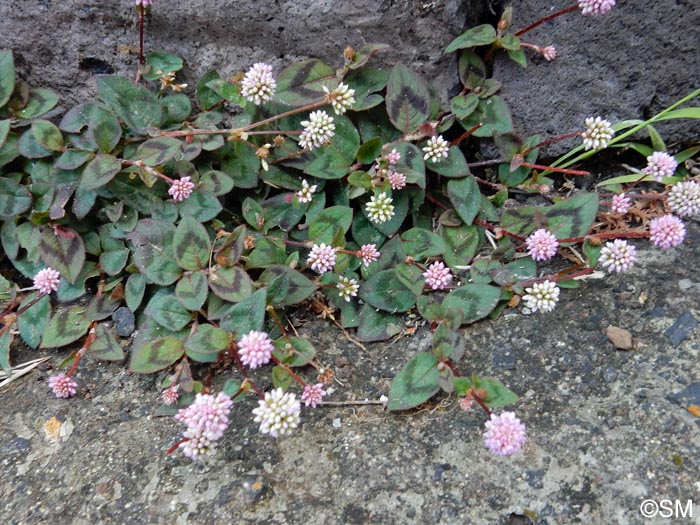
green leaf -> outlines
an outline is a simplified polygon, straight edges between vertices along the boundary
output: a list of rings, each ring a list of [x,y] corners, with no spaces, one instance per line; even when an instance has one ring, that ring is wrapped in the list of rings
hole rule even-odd
[[[518,400],[518,396],[494,378],[484,377],[479,377],[475,387],[486,390],[485,404],[490,407],[502,406],[514,403]]]
[[[438,374],[437,366],[439,362],[435,355],[425,352],[419,352],[405,365],[392,381],[389,393],[387,406],[389,410],[406,410],[417,406],[425,402],[439,391]]]
[[[450,328],[447,324],[441,323],[434,332],[432,344],[433,354],[440,360],[452,359],[455,362],[460,360],[465,350],[466,342],[459,332]]]
[[[222,299],[234,303],[238,303],[249,297],[252,293],[254,288],[252,279],[248,275],[242,268],[236,267],[231,267],[227,268],[217,268],[212,270],[209,275],[209,287],[213,293]]]
[[[498,39],[498,46],[509,51],[514,51],[520,49],[521,44],[519,38],[514,35],[510,34],[506,34]]]
[[[67,150],[56,161],[55,167],[62,170],[74,170],[83,165],[94,157],[94,153],[90,151]]]
[[[244,106],[246,102],[245,98],[241,95],[241,84],[229,82],[222,79],[214,79],[207,83],[207,86],[213,90],[220,96],[228,101],[240,106]]]
[[[369,173],[362,171],[355,171],[349,175],[347,181],[349,185],[367,189],[369,190],[373,189],[372,177]]]
[[[90,115],[88,126],[94,140],[98,147],[100,152],[105,153],[110,153],[118,144],[122,136],[122,127],[117,118],[109,111],[100,107],[95,107]]]
[[[487,24],[483,24],[470,29],[466,31],[452,41],[445,50],[445,53],[450,53],[459,49],[468,48],[477,46],[488,45],[496,41],[497,35],[495,28],[491,25]]]
[[[18,117],[24,119],[30,119],[38,117],[46,113],[55,107],[58,101],[58,97],[53,91],[46,89],[29,89],[29,98],[24,108],[16,113]]]
[[[571,198],[560,202],[548,207],[534,207],[530,206],[509,210],[502,215],[501,224],[506,230],[517,235],[526,236],[537,228],[544,228],[550,231],[558,238],[582,237],[587,235],[598,211],[599,197],[597,193],[586,193],[582,192]],[[535,216],[539,218],[535,222]]]
[[[452,178],[462,178],[470,175],[470,171],[463,154],[457,146],[451,146],[449,150],[447,158],[442,158],[437,162],[429,159],[426,163],[427,167],[434,172],[445,177]]]
[[[143,73],[143,78],[150,81],[158,80],[163,76],[169,73],[173,73],[182,69],[183,65],[183,60],[178,56],[161,52],[151,52],[146,55],[145,59],[146,67]]]
[[[405,133],[413,132],[428,119],[430,108],[430,94],[427,86],[421,77],[402,64],[397,64],[392,70],[387,84],[386,107],[389,118],[394,126]]]
[[[197,326],[194,332],[188,336],[185,342],[185,351],[187,356],[195,361],[205,363],[215,363],[218,359],[220,353],[228,347],[230,339],[228,333],[220,328],[217,328],[209,324],[202,324]]]
[[[175,157],[178,153],[182,143],[177,139],[170,137],[159,137],[148,140],[140,145],[136,152],[136,158],[142,160],[147,166],[157,166],[162,165]]]
[[[2,148],[6,141],[8,134],[10,130],[11,120],[9,119],[0,120],[0,148]]]
[[[462,84],[470,90],[473,90],[482,85],[487,76],[486,66],[481,58],[477,53],[470,49],[464,49],[460,54],[458,65],[459,76]]]
[[[480,98],[473,94],[468,94],[466,95],[459,95],[451,99],[450,104],[451,110],[458,120],[465,119],[474,112],[479,103]]]
[[[100,266],[107,275],[114,276],[120,274],[125,267],[129,256],[129,250],[124,247],[120,249],[106,250],[99,255]]]
[[[48,266],[53,268],[60,272],[62,278],[67,279],[71,284],[75,284],[79,274],[83,268],[85,261],[85,247],[81,236],[76,231],[63,227],[60,233],[55,233],[53,229],[45,227],[42,232],[39,243],[38,248],[41,258]]]
[[[519,49],[515,50],[508,50],[507,52],[510,58],[519,65],[524,68],[527,67],[527,58],[525,53],[523,49]]]
[[[0,337],[0,367],[8,373],[11,373],[10,358],[10,348],[14,338],[13,334],[11,330],[6,330]]]
[[[21,215],[30,209],[32,205],[32,195],[25,187],[12,179],[0,177],[0,217],[11,219]]]
[[[239,335],[243,335],[252,330],[263,330],[266,308],[266,289],[263,288],[257,291],[249,297],[237,304],[231,307],[225,315],[221,318],[220,327],[229,332]]]
[[[273,355],[283,363],[291,367],[298,367],[310,364],[316,355],[315,349],[312,343],[306,338],[290,336],[286,338],[282,337],[278,339],[274,342],[275,350]]]
[[[332,91],[337,87],[338,83],[334,70],[323,62],[317,59],[310,59],[290,66],[281,72],[276,80],[277,88],[273,101],[294,107],[306,105],[321,100],[325,95],[323,85]]]
[[[175,295],[183,306],[190,311],[198,311],[204,304],[207,298],[209,290],[206,276],[201,272],[186,273],[178,282],[175,289]]]
[[[481,193],[475,178],[470,176],[463,178],[450,180],[447,185],[448,196],[456,212],[465,224],[470,225],[478,214],[481,207]]]
[[[386,44],[369,43],[364,45],[361,49],[354,52],[351,61],[345,65],[348,69],[353,70],[362,68],[375,53],[391,48],[392,47]]]
[[[277,307],[293,305],[301,302],[310,296],[317,288],[315,284],[301,273],[287,266],[279,265],[271,265],[261,274],[258,280],[261,284],[268,286],[268,295],[267,299],[269,303]]]
[[[199,270],[208,267],[212,244],[205,227],[199,222],[186,214],[180,222],[174,233],[173,240],[173,249],[176,261],[180,267],[186,270]]]
[[[136,347],[132,352],[130,366],[131,371],[138,373],[153,373],[161,370],[171,365],[181,358],[185,351],[184,342],[174,337],[167,336],[147,343],[141,346]]]
[[[401,154],[401,158],[398,163],[394,166],[394,171],[400,172],[406,176],[407,183],[416,185],[423,189],[426,187],[425,164],[422,151],[416,146],[410,143],[403,142],[396,144],[395,149]]]
[[[198,185],[199,189],[216,196],[228,194],[234,187],[234,182],[232,178],[224,172],[215,170],[209,170],[201,176]]]
[[[447,245],[441,237],[434,233],[424,229],[418,228],[413,228],[401,234],[401,238],[407,255],[419,260],[434,256],[439,256],[447,249]]]
[[[463,324],[470,324],[489,315],[496,306],[501,296],[501,288],[484,284],[466,284],[447,293],[442,303],[443,310],[452,308],[460,311],[464,313],[464,317]]]
[[[166,96],[160,99],[164,111],[167,115],[166,124],[178,124],[188,119],[188,118],[192,112],[192,103],[188,97],[182,93],[174,93],[176,94]],[[184,144],[183,148],[187,146]],[[195,142],[191,145],[194,146]]]
[[[346,206],[334,206],[324,209],[315,220],[313,220],[309,226],[309,238],[316,244],[332,244],[333,240],[337,237],[339,230],[344,236],[350,228],[352,221],[353,213],[352,209]]]
[[[36,349],[40,343],[44,332],[49,322],[51,315],[51,304],[49,295],[44,295],[32,306],[23,312],[17,319],[17,325],[21,336],[25,343],[32,348]],[[37,293],[32,293],[20,304],[20,308],[22,308],[31,301],[36,300]]]
[[[122,166],[120,160],[112,155],[104,154],[98,154],[87,165],[83,171],[80,185],[84,190],[93,191],[109,183],[121,170]]]
[[[223,267],[229,267],[235,265],[239,260],[245,248],[245,239],[247,235],[247,230],[245,225],[240,225],[233,230],[230,235],[226,236],[224,241],[216,251],[216,263]]]
[[[32,159],[37,159],[52,156],[56,153],[53,151],[43,147],[36,139],[30,128],[22,134],[16,144],[17,151],[23,156]]]
[[[287,369],[283,367],[278,365],[273,368],[272,373],[272,379],[274,388],[282,388],[283,390],[287,390],[291,384],[293,380],[293,378],[290,373]]]
[[[509,109],[501,97],[495,95],[485,99],[481,99],[476,110],[465,119],[459,120],[459,123],[467,130],[468,130],[479,124],[483,124],[472,134],[476,137],[490,137],[495,133],[507,133],[513,130],[512,120]]]
[[[31,124],[31,129],[35,139],[43,147],[53,151],[63,151],[64,147],[63,137],[59,129],[51,122],[44,120],[36,120]]]
[[[97,86],[100,97],[131,130],[139,134],[144,134],[147,127],[158,126],[162,117],[162,110],[159,102],[155,95],[145,88],[134,84],[125,77],[116,76],[97,77]]]
[[[459,265],[468,265],[471,261],[480,247],[482,240],[477,227],[473,225],[463,225],[456,227],[442,227],[441,235],[447,244],[447,248],[443,255],[444,260],[448,267],[453,267]]]
[[[362,283],[359,292],[359,296],[367,303],[376,308],[392,313],[408,311],[416,302],[416,295],[405,285],[401,281],[397,276],[394,269],[378,272]]]
[[[106,327],[104,324],[98,324],[95,329],[95,338],[89,349],[89,355],[101,360],[112,361],[122,361],[125,357],[124,351],[119,343]]]
[[[0,108],[4,106],[9,100],[15,88],[15,70],[12,52],[9,50],[0,50]]]
[[[200,79],[197,85],[196,99],[201,109],[207,111],[224,99],[213,90],[206,85],[213,80],[221,79],[219,73],[213,70],[204,74]]]
[[[135,312],[138,309],[144,297],[146,286],[146,276],[142,274],[139,273],[135,274],[131,274],[128,278],[125,287],[125,298],[128,308]]]
[[[76,341],[85,335],[90,325],[91,321],[86,315],[86,309],[82,306],[76,305],[57,311],[49,322],[44,331],[40,347],[43,348],[57,348],[67,345]]]
[[[185,307],[181,305],[177,298],[171,294],[161,294],[153,297],[145,309],[145,313],[162,326],[172,331],[179,331],[189,324],[192,320],[192,315]]]
[[[111,317],[114,312],[121,304],[121,297],[114,297],[107,293],[100,295],[93,295],[87,306],[86,313],[87,318],[94,321],[99,321]]]
[[[205,191],[194,190],[189,198],[176,204],[182,217],[188,215],[197,220],[203,223],[211,220],[217,216],[223,208],[219,200],[213,195]]]
[[[380,156],[382,148],[382,142],[379,137],[375,137],[363,143],[357,152],[356,157],[357,161],[363,164],[370,164],[374,162],[376,158]]]
[[[382,311],[377,310],[368,304],[364,304],[360,310],[357,336],[360,341],[369,342],[383,341],[401,333],[403,324],[400,318]]]

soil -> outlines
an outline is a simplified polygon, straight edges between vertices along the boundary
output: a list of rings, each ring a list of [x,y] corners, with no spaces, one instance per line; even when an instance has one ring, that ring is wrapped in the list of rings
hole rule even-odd
[[[304,409],[302,425],[293,435],[276,439],[259,434],[250,411],[257,405],[252,396],[235,406],[229,430],[214,458],[195,463],[177,453],[166,456],[166,450],[178,440],[183,427],[171,418],[156,418],[158,376],[131,375],[125,365],[90,362],[79,368],[79,396],[69,400],[54,399],[45,382],[51,370],[37,370],[1,390],[0,460],[2,467],[0,522],[11,524],[213,524],[234,522],[255,524],[406,523],[545,525],[581,523],[699,523],[700,420],[688,408],[700,404],[700,332],[697,328],[699,283],[693,264],[700,254],[700,226],[691,219],[685,244],[666,253],[639,242],[639,264],[629,273],[586,282],[580,289],[564,290],[558,307],[552,313],[524,315],[521,308],[506,311],[499,320],[480,322],[465,329],[469,349],[459,365],[463,372],[496,377],[522,397],[513,408],[527,426],[528,443],[516,457],[493,457],[482,444],[483,412],[461,410],[453,397],[440,396],[416,410],[393,414],[374,404]],[[428,328],[361,350],[325,321],[312,321],[298,328],[315,343],[322,361],[334,367],[341,381],[328,400],[377,400],[387,393],[391,379],[414,352],[430,347]],[[693,515],[658,521],[643,518],[638,507],[647,499],[693,502]],[[617,351],[604,333],[610,325],[631,331],[637,349]],[[58,365],[67,352],[25,352],[14,356],[15,363],[46,354]]]

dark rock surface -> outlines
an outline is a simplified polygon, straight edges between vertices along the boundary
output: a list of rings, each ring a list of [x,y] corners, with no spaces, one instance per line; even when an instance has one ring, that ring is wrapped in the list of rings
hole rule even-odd
[[[250,411],[257,405],[251,397],[234,406],[231,426],[214,458],[198,463],[165,451],[178,440],[183,427],[170,418],[154,418],[159,377],[129,374],[123,365],[86,362],[79,369],[80,393],[71,400],[54,399],[45,383],[50,371],[36,371],[0,391],[0,463],[4,472],[0,492],[0,522],[10,524],[217,524],[221,523],[326,525],[331,523],[384,524],[592,524],[699,523],[700,420],[687,409],[698,400],[700,331],[695,327],[677,347],[663,333],[686,312],[699,317],[697,295],[687,291],[700,285],[694,268],[700,254],[700,226],[690,220],[688,240],[682,247],[665,253],[639,242],[640,264],[628,274],[587,281],[580,289],[563,291],[559,306],[549,314],[524,315],[520,309],[509,310],[499,319],[466,327],[468,347],[459,369],[498,377],[522,397],[513,408],[528,427],[528,442],[522,453],[510,458],[494,457],[482,446],[483,413],[461,411],[453,398],[441,396],[416,411],[388,414],[379,406],[322,407],[302,412],[302,425],[293,435],[276,440],[259,434]],[[330,401],[375,399],[388,392],[390,380],[413,353],[429,347],[429,330],[362,350],[348,342],[333,326],[316,321],[298,328],[315,343],[323,363],[345,363],[344,385],[335,385]],[[640,517],[640,502],[649,499],[694,500],[693,518],[653,521]],[[610,325],[626,328],[641,342],[637,351],[616,351],[603,332]],[[63,422],[55,437],[49,437],[44,425],[54,417]],[[18,362],[37,356],[27,351],[15,356]],[[55,366],[65,357],[66,351],[55,353]],[[226,379],[226,374],[214,377],[214,388]]]
[[[582,129],[585,117],[601,115],[613,122],[630,119],[647,119],[699,87],[700,58],[697,52],[698,43],[697,28],[700,24],[700,10],[694,2],[686,0],[653,2],[642,0],[620,0],[610,12],[602,16],[583,16],[576,11],[547,23],[524,35],[523,40],[540,46],[555,45],[559,56],[550,64],[529,52],[530,65],[523,69],[502,55],[496,61],[493,76],[504,83],[502,94],[511,109],[516,130],[527,136],[541,133],[544,138]],[[514,28],[520,29],[575,2],[545,2],[541,0],[524,0],[514,3]],[[698,120],[660,123],[657,127],[666,140],[696,140],[700,133]],[[549,146],[545,153],[549,156],[561,155],[576,142],[567,141]]]

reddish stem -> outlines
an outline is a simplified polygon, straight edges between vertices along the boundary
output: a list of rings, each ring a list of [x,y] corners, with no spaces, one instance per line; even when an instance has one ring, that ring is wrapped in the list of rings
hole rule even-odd
[[[543,18],[521,30],[517,31],[514,35],[518,37],[547,22],[558,17],[569,13],[579,9],[578,3],[576,4]]]
[[[545,140],[527,149],[523,152],[521,154],[523,157],[532,151],[536,149],[544,147],[555,142],[578,136],[580,136],[581,132],[577,131],[555,137]]]
[[[169,455],[176,451],[179,446],[183,443],[189,441],[189,438],[183,438],[170,447],[166,452],[166,455]]]
[[[451,142],[450,146],[455,146],[459,144],[468,137],[481,127],[483,126],[483,123],[478,123],[478,124],[468,130],[459,137]]]
[[[139,65],[142,66],[145,64],[144,53],[144,34],[145,12],[145,7],[141,4],[139,7]]]

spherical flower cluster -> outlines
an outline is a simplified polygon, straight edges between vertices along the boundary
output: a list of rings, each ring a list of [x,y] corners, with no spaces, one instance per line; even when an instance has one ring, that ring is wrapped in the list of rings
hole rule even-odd
[[[636,261],[637,256],[636,252],[636,248],[625,240],[617,239],[608,243],[602,248],[599,260],[602,266],[610,272],[615,272],[619,273],[624,272],[630,269]]]
[[[392,205],[393,199],[385,193],[380,193],[382,194],[372,196],[370,200],[366,205],[366,209],[369,220],[376,223],[382,223],[391,219],[394,214],[394,206]]]
[[[544,282],[536,283],[531,287],[526,288],[526,294],[523,299],[527,308],[534,312],[538,310],[542,312],[549,312],[553,310],[559,299],[560,290],[556,284],[546,279]]]
[[[308,121],[302,121],[301,124],[304,129],[300,136],[299,144],[302,148],[310,150],[321,146],[328,141],[334,136],[335,125],[332,118],[324,111],[315,111],[310,114]]]
[[[520,451],[526,440],[525,425],[517,418],[513,412],[503,412],[501,415],[491,414],[490,420],[485,423],[486,432],[483,435],[485,445],[494,455],[510,456]]]
[[[339,296],[347,302],[351,302],[351,297],[356,297],[359,289],[359,285],[356,279],[349,278],[341,276],[336,286]]]
[[[323,383],[319,383],[314,385],[307,385],[305,386],[301,397],[301,401],[308,407],[316,408],[316,406],[322,402],[322,398],[328,393],[323,389]]]
[[[313,195],[316,191],[318,185],[309,185],[306,179],[302,179],[302,189],[297,192],[296,193],[299,203],[305,204],[311,202]]]
[[[233,403],[230,397],[222,392],[215,396],[207,394],[197,394],[193,403],[189,406],[179,410],[174,418],[188,426],[184,434],[185,440],[177,446],[179,447],[187,457],[196,460],[205,455],[213,455],[215,451],[215,442],[222,437],[229,424],[228,414]]]
[[[614,135],[610,121],[604,120],[599,116],[595,118],[591,117],[586,118],[585,121],[586,130],[581,134],[585,150],[591,150],[589,149],[600,150],[605,149]]]
[[[582,11],[582,15],[602,15],[608,13],[614,6],[617,0],[578,0],[579,7]]]
[[[178,401],[179,397],[179,386],[180,385],[176,384],[172,386],[165,389],[161,392],[161,398],[162,402],[166,405],[173,405]]]
[[[529,253],[533,260],[538,261],[544,261],[550,259],[556,255],[559,245],[558,241],[552,233],[544,229],[538,229],[529,236],[526,240],[526,245]]]
[[[430,286],[433,290],[444,289],[449,285],[453,277],[451,273],[450,268],[445,266],[443,262],[439,261],[436,261],[428,267],[426,271],[422,273],[426,280],[426,285]]]
[[[647,166],[641,172],[650,176],[657,182],[661,182],[664,177],[671,177],[674,173],[678,164],[674,157],[665,152],[658,151],[647,157]]]
[[[48,380],[48,384],[57,398],[68,398],[73,396],[76,394],[78,385],[72,378],[64,373],[60,373],[50,377]]]
[[[276,82],[272,75],[272,66],[265,63],[256,63],[247,71],[241,83],[241,95],[254,104],[259,105],[270,100],[272,97],[276,88]]]
[[[172,182],[168,192],[172,197],[175,202],[179,202],[189,198],[195,186],[193,182],[191,182],[191,176],[186,176]]]
[[[266,364],[270,361],[274,348],[273,343],[266,332],[253,330],[242,336],[238,344],[238,353],[241,359],[242,364],[254,369]]]
[[[393,150],[388,154],[387,154],[386,158],[389,164],[389,165],[393,165],[397,163],[398,163],[401,158],[401,155],[399,151],[395,149],[391,149]]]
[[[399,190],[405,187],[407,182],[406,176],[401,173],[396,172],[392,170],[388,171],[387,179],[390,183],[392,190]]]
[[[623,191],[622,193],[614,195],[612,199],[611,212],[616,213],[623,215],[627,213],[631,204],[631,200],[626,195]]]
[[[366,244],[361,246],[360,250],[356,254],[363,262],[364,266],[368,266],[379,258],[380,253],[377,249],[375,244]]]
[[[330,100],[336,114],[340,115],[343,114],[354,105],[356,101],[354,97],[355,91],[347,85],[341,82],[336,89],[331,92],[326,86],[322,86],[324,91]]]
[[[543,58],[547,61],[552,61],[556,58],[557,54],[557,51],[555,46],[551,45],[545,47],[541,50]]]
[[[155,0],[136,0],[135,2],[136,6],[141,6],[144,8],[146,8],[151,5],[154,1]]]
[[[326,245],[324,242],[319,245],[314,244],[308,257],[307,262],[310,266],[312,270],[314,270],[320,274],[323,274],[331,270],[336,263],[336,250],[334,247]]]
[[[33,282],[33,287],[39,291],[42,294],[46,295],[57,290],[60,282],[60,273],[52,268],[45,268],[36,273]]]
[[[438,162],[443,158],[447,158],[449,151],[449,143],[440,135],[430,137],[428,143],[422,149],[425,153],[424,160],[430,160],[433,162]]]
[[[291,431],[299,425],[300,421],[300,403],[293,393],[286,393],[280,388],[265,394],[264,400],[260,400],[258,408],[252,410],[255,417],[254,421],[260,424],[260,431],[264,434],[269,434],[274,437],[291,433]]]
[[[650,239],[653,244],[665,250],[668,250],[681,244],[685,238],[686,230],[682,221],[677,217],[673,215],[666,215],[652,220],[649,225]]]
[[[684,181],[676,184],[671,188],[668,194],[667,201],[669,206],[674,213],[681,217],[700,215],[700,185],[695,181]]]

